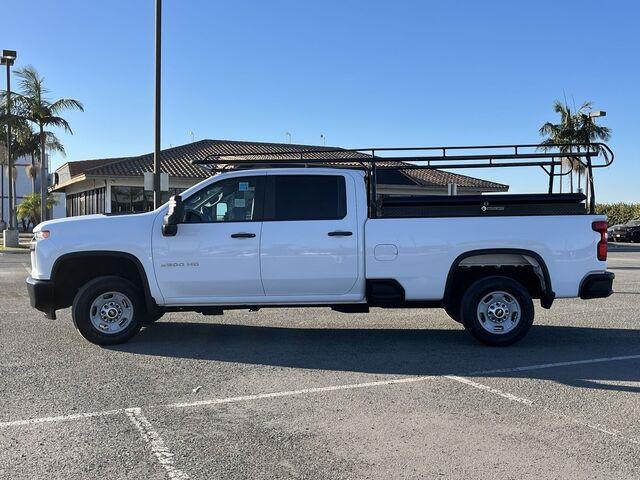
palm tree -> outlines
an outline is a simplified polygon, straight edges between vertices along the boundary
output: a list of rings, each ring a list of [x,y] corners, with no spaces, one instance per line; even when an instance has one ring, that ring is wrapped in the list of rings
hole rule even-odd
[[[0,158],[1,173],[0,174],[0,181],[4,182],[4,177],[9,175],[9,164],[7,138],[8,140],[7,130],[7,126],[10,122],[12,128],[10,141],[11,143],[11,160],[14,161],[23,154],[19,152],[18,139],[18,132],[27,126],[26,121],[20,119],[14,115],[12,116],[7,115],[6,103],[0,106],[0,143],[2,146],[2,158]],[[12,172],[13,188],[7,193],[7,197],[13,200],[13,206],[17,205],[16,188],[17,171],[13,167]],[[2,189],[2,210],[4,213],[4,183]],[[13,212],[9,212],[10,217]]]
[[[548,150],[554,144],[568,144],[559,148],[560,152],[569,153],[575,151],[579,152],[582,147],[601,140],[606,141],[611,137],[611,130],[606,127],[597,125],[589,115],[593,105],[591,101],[584,102],[577,111],[573,112],[568,105],[557,100],[554,104],[554,111],[560,115],[559,123],[546,122],[539,130],[540,135],[547,137],[541,143],[541,149]],[[570,188],[573,193],[573,183],[574,172],[578,172],[578,189],[581,176],[584,172],[584,165],[576,158],[569,155],[563,159],[570,165]],[[606,151],[601,150],[600,146],[595,146],[596,150],[606,155]],[[559,183],[562,190],[562,176]],[[553,175],[550,180],[550,188],[553,180]]]
[[[40,167],[36,161],[36,157],[40,157],[40,135],[34,132],[30,126],[25,122],[24,126],[18,129],[16,136],[16,145],[13,147],[15,152],[15,158],[26,156],[31,157],[31,164],[26,167],[27,176],[31,179],[32,187],[32,193],[36,192],[36,180]],[[62,144],[53,132],[45,131],[45,150],[57,152],[66,157],[66,152]]]
[[[73,133],[68,123],[60,114],[66,110],[74,110],[85,111],[80,101],[69,98],[63,98],[52,101],[47,98],[48,92],[44,85],[44,80],[31,65],[15,71],[15,75],[19,78],[20,93],[13,94],[12,98],[15,103],[18,114],[22,118],[38,126],[39,149],[41,177],[40,193],[42,199],[46,199],[46,184],[47,172],[46,157],[47,135],[44,127],[51,126],[61,128],[69,133]],[[46,220],[46,202],[41,201],[41,219]]]
[[[41,221],[41,204],[40,206],[41,199],[40,195],[36,193],[31,193],[23,198],[22,202],[17,206],[16,211],[18,217],[22,219],[26,219],[27,223],[26,227],[28,228],[30,223],[34,227]],[[58,202],[50,193],[47,197],[47,208],[51,208]]]

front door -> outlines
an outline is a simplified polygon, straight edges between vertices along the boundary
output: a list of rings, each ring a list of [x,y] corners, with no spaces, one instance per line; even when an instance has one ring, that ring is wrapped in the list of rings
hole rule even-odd
[[[221,303],[255,297],[265,297],[260,277],[260,263],[259,252],[261,237],[261,216],[264,174],[255,174],[251,176],[235,176],[212,183],[184,199],[185,217],[175,236],[154,235],[153,254],[155,271],[159,286],[167,304],[194,304]]]
[[[261,244],[261,259],[262,281],[266,295],[273,297],[321,297],[345,295],[351,291],[358,278],[358,233],[353,180],[350,176],[331,174],[291,174],[272,172],[266,176],[264,217]]]

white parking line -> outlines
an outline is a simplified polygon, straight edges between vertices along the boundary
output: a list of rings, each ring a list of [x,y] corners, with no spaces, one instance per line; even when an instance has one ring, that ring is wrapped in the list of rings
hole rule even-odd
[[[172,480],[188,480],[190,477],[184,472],[176,467],[174,463],[174,454],[170,452],[163,440],[148,420],[142,413],[140,408],[130,408],[125,410],[125,413],[136,427],[145,441],[150,444],[151,450],[154,455],[167,473],[168,477]]]
[[[486,375],[504,373],[512,373],[526,371],[546,369],[566,366],[570,366],[618,361],[640,359],[640,354],[638,355],[619,356],[611,357],[606,357],[582,360],[551,363],[509,368],[478,371],[469,373],[468,376]]]
[[[362,383],[348,384],[267,393],[196,401],[156,405],[144,408],[186,408],[284,397],[326,392],[393,385],[427,381],[444,377],[502,397],[506,399],[534,407],[534,402],[528,399],[516,396],[463,377],[453,375],[431,376],[414,376]],[[43,423],[68,421],[126,413],[131,418],[135,418],[140,421],[140,425],[145,426],[140,407],[73,414],[12,421],[0,422],[0,428],[30,425]],[[640,359],[640,355],[635,355],[608,357],[516,367],[473,372],[467,375],[472,376],[520,372],[560,367],[630,360]],[[624,436],[618,432],[602,428],[596,425],[588,424],[542,407],[544,410],[573,422],[610,435],[614,435],[635,444],[640,444],[638,440],[632,439]],[[158,435],[160,446],[164,445]],[[158,450],[158,459],[163,450]],[[151,439],[153,434],[148,434]]]
[[[389,385],[418,382],[440,378],[437,376],[420,376],[418,377],[407,377],[396,379],[363,383],[311,388],[252,395],[213,399],[190,402],[162,405],[162,407],[169,408],[182,408],[212,405],[239,402],[298,395],[351,389],[366,388]]]
[[[538,408],[547,413],[571,422],[575,424],[607,435],[616,437],[622,440],[636,445],[640,445],[640,440],[626,436],[619,431],[605,428],[595,424],[581,421],[575,418],[559,412],[552,410],[545,406],[541,405],[534,401],[523,397],[519,397],[510,393],[460,376],[446,375],[445,378],[467,385],[482,391],[497,395],[508,400],[523,404],[529,407]]]
[[[0,422],[0,428],[6,427],[23,426],[38,424],[42,423],[59,422],[78,420],[95,417],[99,417],[119,414],[124,413],[125,409],[120,409],[116,410],[112,410],[93,412],[81,413],[65,415],[45,417],[4,422]]]
[[[451,375],[446,375],[445,378],[459,382],[490,393],[498,395],[506,399],[520,403],[530,406],[533,405],[533,401],[520,397],[514,395],[477,382],[471,380],[463,377]]]

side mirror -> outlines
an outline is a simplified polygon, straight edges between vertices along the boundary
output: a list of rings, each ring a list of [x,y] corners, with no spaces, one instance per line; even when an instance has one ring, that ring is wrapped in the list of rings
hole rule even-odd
[[[163,217],[162,234],[165,236],[176,236],[178,229],[178,224],[184,219],[184,211],[181,195],[175,195],[170,198],[169,203],[169,208],[167,214]]]

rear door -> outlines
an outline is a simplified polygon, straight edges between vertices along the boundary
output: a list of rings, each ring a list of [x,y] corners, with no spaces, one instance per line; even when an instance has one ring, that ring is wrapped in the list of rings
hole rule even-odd
[[[304,174],[272,172],[266,176],[264,215],[262,230],[260,257],[262,281],[266,296],[338,296],[347,294],[353,289],[358,277],[358,235],[354,179],[347,175],[335,174]]]

